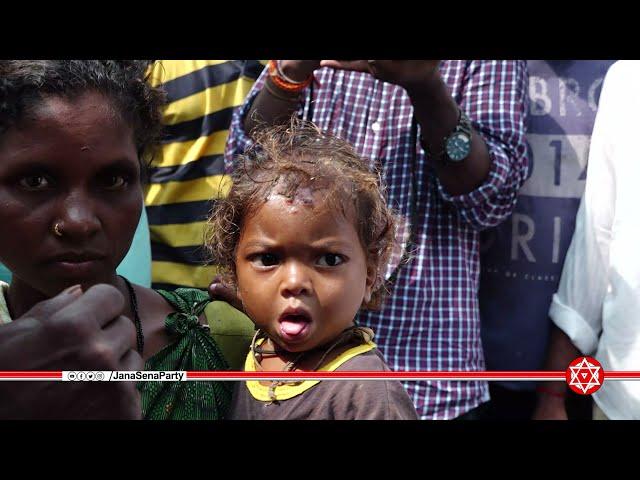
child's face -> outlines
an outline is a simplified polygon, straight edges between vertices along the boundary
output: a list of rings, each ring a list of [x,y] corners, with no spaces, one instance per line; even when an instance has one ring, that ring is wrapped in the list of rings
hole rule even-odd
[[[353,324],[353,320],[364,299],[368,301],[375,276],[373,268],[368,268],[366,258],[352,219],[345,218],[342,214],[314,207],[322,196],[301,193],[292,201],[274,193],[256,213],[245,221],[236,252],[236,269],[239,295],[249,316],[283,348],[293,352],[305,351],[326,344],[336,338],[342,330]]]
[[[140,167],[131,129],[112,110],[110,101],[100,94],[89,92],[71,101],[56,97],[47,98],[34,112],[34,116],[4,133],[0,141],[0,223],[4,232],[0,237],[0,258],[12,271],[14,279],[22,282],[49,297],[74,284],[81,284],[85,287],[98,283],[114,281],[115,269],[128,250],[141,212],[142,198]],[[58,223],[62,236],[56,235],[53,228]]]

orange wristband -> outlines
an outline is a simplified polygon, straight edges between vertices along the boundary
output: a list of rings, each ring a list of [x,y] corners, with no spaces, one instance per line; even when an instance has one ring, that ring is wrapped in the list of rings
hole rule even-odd
[[[268,64],[268,69],[269,75],[273,83],[279,88],[288,92],[296,93],[300,92],[306,88],[313,80],[313,73],[307,79],[302,82],[298,83],[292,83],[284,79],[279,75],[277,65],[275,60],[270,60]]]

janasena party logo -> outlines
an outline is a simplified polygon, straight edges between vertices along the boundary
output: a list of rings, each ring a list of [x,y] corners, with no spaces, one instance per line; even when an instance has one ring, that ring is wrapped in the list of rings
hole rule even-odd
[[[569,364],[565,374],[566,381],[569,387],[576,393],[582,395],[590,395],[594,393],[601,387],[604,380],[604,372],[600,363],[592,357],[578,357]]]

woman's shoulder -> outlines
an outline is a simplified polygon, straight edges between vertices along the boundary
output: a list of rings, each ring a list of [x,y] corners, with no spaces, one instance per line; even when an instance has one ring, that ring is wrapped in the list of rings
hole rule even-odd
[[[173,291],[161,290],[150,290],[158,294],[178,312],[191,314],[198,312],[203,314],[211,328],[215,328],[217,331],[231,333],[246,332],[248,326],[253,332],[253,324],[249,318],[241,311],[235,308],[225,301],[213,300],[209,297],[209,292],[195,288],[179,288]]]
[[[183,313],[187,313],[191,314],[198,310],[203,310],[206,306],[211,301],[207,292],[196,288],[178,288],[174,290],[149,289],[145,289],[150,292],[154,292],[172,306],[176,312]]]
[[[153,310],[158,314],[162,313],[163,318],[171,316],[176,317],[193,318],[197,319],[197,322],[203,325],[207,325],[207,319],[205,315],[205,311],[211,301],[207,292],[196,288],[178,288],[174,290],[150,289],[144,288],[146,297],[152,305]]]
[[[179,313],[194,314],[200,316],[202,322],[208,325],[212,333],[231,336],[244,335],[253,335],[255,328],[253,323],[246,314],[223,301],[211,300],[207,291],[194,288],[179,288],[173,291],[159,290],[154,290]]]
[[[241,370],[255,330],[254,324],[244,313],[225,302],[210,299],[208,292],[194,288],[179,288],[172,291],[145,289],[150,301],[156,303],[153,307],[157,314],[161,312],[158,302],[163,303],[165,308],[162,312],[167,319],[165,324],[169,327],[176,323],[176,331],[187,331],[189,328],[182,328],[180,324],[191,325],[196,316],[199,323],[208,328],[210,337],[214,340],[232,370]]]

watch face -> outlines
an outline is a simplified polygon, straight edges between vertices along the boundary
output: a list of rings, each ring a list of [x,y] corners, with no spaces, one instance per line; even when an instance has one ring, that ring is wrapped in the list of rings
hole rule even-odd
[[[462,132],[459,132],[452,135],[447,141],[446,148],[446,152],[451,161],[463,161],[468,155],[470,153],[471,139],[468,135]]]

